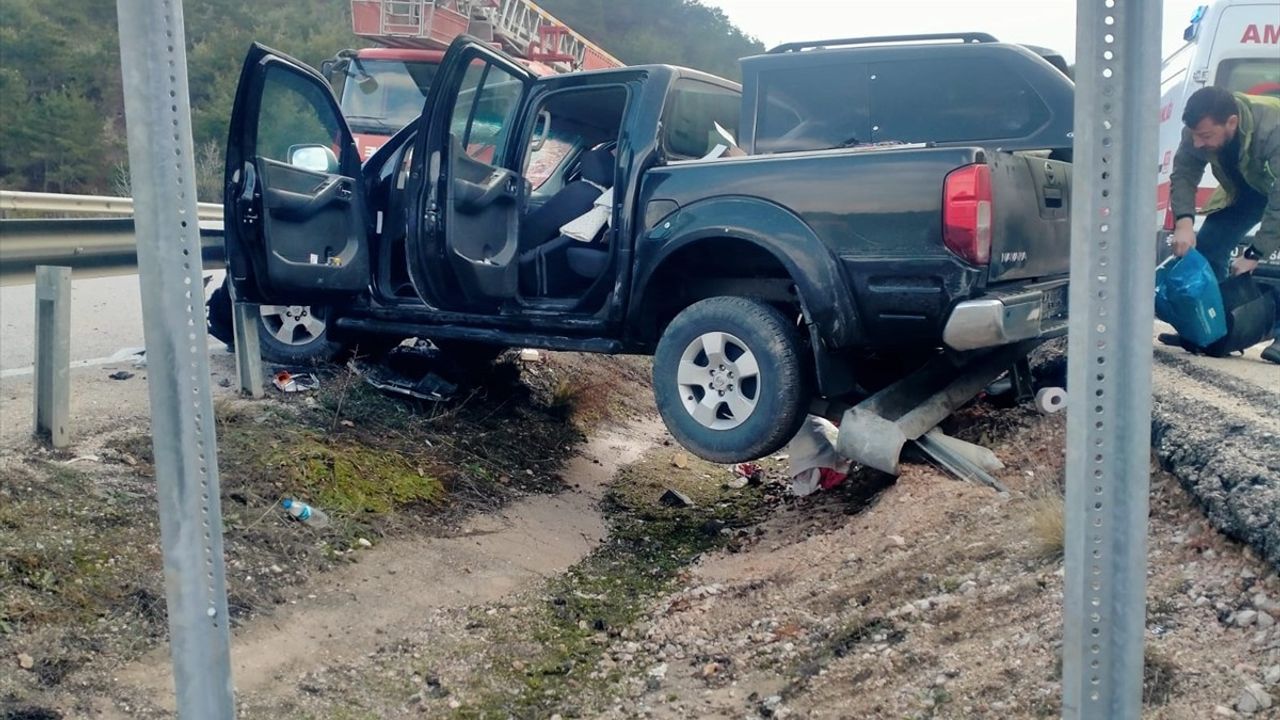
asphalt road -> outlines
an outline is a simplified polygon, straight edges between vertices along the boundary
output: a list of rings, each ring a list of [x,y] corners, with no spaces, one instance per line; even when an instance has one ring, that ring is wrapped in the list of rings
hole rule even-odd
[[[71,358],[74,368],[104,364],[124,352],[144,346],[142,311],[138,275],[75,279],[72,283],[71,336]],[[35,328],[34,285],[0,286],[0,377],[20,376],[31,373]],[[209,287],[215,287],[222,282],[222,271],[213,271]],[[213,341],[213,345],[221,348],[221,343]]]

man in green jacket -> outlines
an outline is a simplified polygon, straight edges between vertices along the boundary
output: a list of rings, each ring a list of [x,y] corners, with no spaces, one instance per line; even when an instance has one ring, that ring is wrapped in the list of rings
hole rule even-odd
[[[1189,96],[1182,119],[1186,126],[1173,163],[1170,192],[1171,209],[1177,221],[1172,241],[1173,253],[1180,258],[1194,247],[1205,256],[1219,278],[1253,272],[1263,258],[1275,259],[1280,251],[1280,160],[1280,99],[1232,92],[1209,85]],[[1194,228],[1196,193],[1206,165],[1210,166],[1220,186],[1202,210],[1206,217],[1198,234]],[[1263,352],[1263,359],[1280,364],[1280,326],[1275,339]],[[1261,221],[1261,227],[1242,254],[1230,262],[1231,252],[1245,240],[1247,231]],[[1161,335],[1162,343],[1179,345],[1177,336]]]

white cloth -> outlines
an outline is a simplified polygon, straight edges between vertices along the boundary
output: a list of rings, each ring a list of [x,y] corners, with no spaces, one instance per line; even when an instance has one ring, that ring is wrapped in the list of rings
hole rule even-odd
[[[816,491],[820,478],[821,468],[829,468],[847,474],[852,464],[850,460],[841,456],[836,449],[836,441],[838,434],[838,428],[824,418],[810,415],[787,447],[789,459],[793,493],[799,496],[806,496]]]
[[[592,242],[604,227],[611,224],[611,219],[613,200],[613,190],[608,188],[595,201],[590,210],[560,227],[560,233],[580,242],[588,243]]]

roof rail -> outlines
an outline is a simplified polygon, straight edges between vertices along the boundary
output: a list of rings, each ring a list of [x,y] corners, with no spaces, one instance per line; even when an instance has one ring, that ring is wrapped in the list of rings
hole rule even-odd
[[[987,33],[972,32],[968,33],[950,33],[880,36],[795,42],[782,44],[769,50],[769,54],[795,52],[808,49],[869,44],[945,40],[961,40],[966,43],[999,42],[996,38]]]

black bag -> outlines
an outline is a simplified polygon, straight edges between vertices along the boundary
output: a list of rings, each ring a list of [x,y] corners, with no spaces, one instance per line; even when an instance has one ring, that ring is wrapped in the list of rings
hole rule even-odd
[[[1271,290],[1259,286],[1251,274],[1232,276],[1220,284],[1228,331],[1224,337],[1201,350],[1204,354],[1216,357],[1224,357],[1232,353],[1239,352],[1271,338],[1276,324],[1277,310],[1275,295]]]

